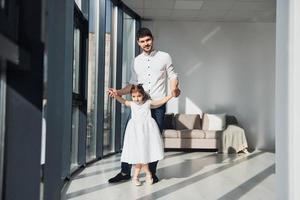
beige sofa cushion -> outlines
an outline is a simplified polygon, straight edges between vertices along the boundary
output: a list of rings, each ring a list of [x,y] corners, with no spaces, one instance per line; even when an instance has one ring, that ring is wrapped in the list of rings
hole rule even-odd
[[[176,130],[193,129],[201,129],[201,120],[200,115],[196,114],[176,114],[175,117],[175,126]]]
[[[179,132],[177,130],[171,129],[165,129],[162,134],[163,137],[166,138],[178,138],[179,136]]]
[[[221,134],[218,133],[222,131],[204,131],[205,133],[205,139],[214,139],[219,138],[217,137]]]
[[[181,130],[177,131],[179,132],[179,138],[191,139],[193,138],[204,139],[205,137],[205,132],[201,130],[197,129],[191,129],[193,130],[186,129],[185,130]]]
[[[218,144],[216,139],[191,139],[173,138],[164,138],[164,147],[167,148],[193,148],[212,149],[216,149],[218,148]]]
[[[226,114],[209,114],[205,113],[203,116],[203,120],[202,129],[204,130],[215,131],[220,130],[224,130],[226,125]]]

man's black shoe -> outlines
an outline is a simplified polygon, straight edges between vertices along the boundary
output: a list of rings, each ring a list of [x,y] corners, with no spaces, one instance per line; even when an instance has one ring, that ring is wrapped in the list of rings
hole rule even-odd
[[[109,183],[115,183],[131,179],[131,176],[126,174],[124,176],[121,172],[119,173],[114,177],[108,180]]]
[[[158,182],[159,181],[158,177],[154,174],[152,176],[153,180],[153,184]]]

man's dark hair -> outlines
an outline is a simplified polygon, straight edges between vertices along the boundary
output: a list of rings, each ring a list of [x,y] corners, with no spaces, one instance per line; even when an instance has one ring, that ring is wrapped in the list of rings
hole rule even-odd
[[[147,36],[151,36],[149,37],[153,38],[151,31],[147,28],[142,27],[142,28],[139,29],[136,34],[136,39],[139,40],[139,38],[146,37]]]

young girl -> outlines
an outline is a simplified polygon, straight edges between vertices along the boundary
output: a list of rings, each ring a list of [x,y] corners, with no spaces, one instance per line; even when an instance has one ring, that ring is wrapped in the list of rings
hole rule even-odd
[[[149,97],[146,93],[141,85],[133,85],[131,89],[130,93],[132,97],[132,101],[126,100],[114,93],[113,96],[116,100],[125,105],[131,108],[131,118],[128,123],[125,131],[124,142],[121,158],[121,162],[126,162],[131,164],[135,164],[135,168],[134,173],[132,180],[135,185],[140,186],[141,184],[138,177],[141,170],[142,169],[146,172],[146,181],[149,185],[153,183],[152,175],[149,169],[148,163],[163,159],[162,158],[164,153],[163,144],[159,129],[157,124],[151,116],[151,108],[156,108],[161,106],[171,99],[173,96],[166,96],[165,98],[158,100],[149,100]]]

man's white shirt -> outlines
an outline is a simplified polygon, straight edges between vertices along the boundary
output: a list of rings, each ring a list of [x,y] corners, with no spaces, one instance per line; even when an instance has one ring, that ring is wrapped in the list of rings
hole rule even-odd
[[[153,50],[149,55],[144,52],[135,58],[134,62],[134,66],[132,67],[131,74],[131,78],[129,82],[131,84],[143,84],[144,89],[150,96],[153,100],[158,99],[165,97],[167,92],[166,89],[166,81],[169,80],[178,78],[176,73],[174,72],[174,68],[172,62],[172,60],[169,54],[165,52]]]

